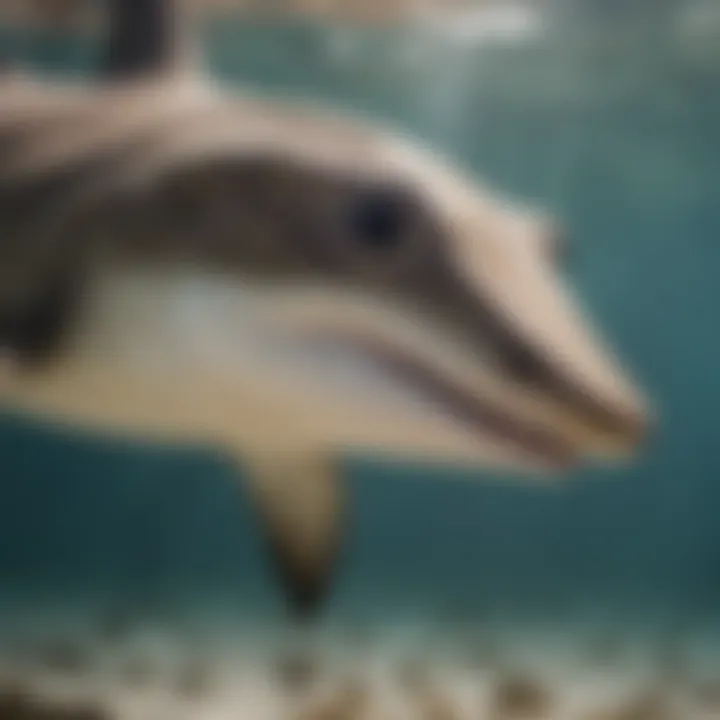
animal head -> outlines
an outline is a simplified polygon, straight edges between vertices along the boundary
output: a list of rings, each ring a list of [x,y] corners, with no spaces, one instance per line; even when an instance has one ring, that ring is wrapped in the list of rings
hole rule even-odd
[[[563,470],[593,456],[614,457],[632,452],[645,433],[646,409],[637,390],[599,339],[563,282],[563,233],[546,218],[500,199],[428,151],[370,125],[290,107],[247,101],[228,105],[226,125],[217,122],[213,136],[198,135],[203,117],[171,132],[131,165],[138,210],[148,232],[135,233],[136,244],[121,246],[126,267],[154,256],[157,270],[171,266],[204,278],[194,291],[208,299],[210,283],[236,295],[221,334],[242,336],[245,352],[233,357],[238,372],[261,373],[285,392],[285,398],[325,444],[335,448],[377,450],[407,457]],[[171,287],[191,293],[171,272]],[[217,310],[208,323],[219,323],[223,312]]]

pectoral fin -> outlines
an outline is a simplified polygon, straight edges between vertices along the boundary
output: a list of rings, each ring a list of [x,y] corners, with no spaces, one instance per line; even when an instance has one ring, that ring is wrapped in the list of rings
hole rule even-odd
[[[293,614],[302,620],[318,612],[327,598],[334,575],[335,564],[341,547],[345,515],[345,495],[335,460],[319,452],[308,451],[287,453],[267,451],[250,458],[246,474],[246,481],[263,524],[272,559],[277,569]]]

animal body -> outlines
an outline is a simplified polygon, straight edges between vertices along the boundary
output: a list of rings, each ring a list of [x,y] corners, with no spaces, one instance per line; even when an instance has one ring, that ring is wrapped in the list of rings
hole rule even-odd
[[[346,451],[366,451],[397,458],[556,475],[592,458],[613,458],[634,452],[646,430],[648,410],[634,383],[600,342],[561,281],[561,236],[548,220],[497,196],[423,146],[344,113],[223,89],[202,75],[193,44],[182,31],[180,8],[168,0],[111,0],[107,49],[95,84],[48,84],[11,70],[0,76],[0,340],[5,360],[0,396],[1,408],[81,429],[152,440],[212,444],[240,463],[294,609],[305,614],[317,610],[326,597],[346,518],[340,459]]]

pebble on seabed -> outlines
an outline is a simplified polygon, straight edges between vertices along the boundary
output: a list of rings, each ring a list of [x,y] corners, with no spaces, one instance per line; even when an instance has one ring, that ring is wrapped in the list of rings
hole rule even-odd
[[[399,690],[405,694],[421,720],[459,720],[458,710],[454,706],[452,699],[441,687],[441,682],[433,678],[430,670],[425,662],[418,658],[412,658],[402,663],[396,670],[395,676]]]
[[[361,720],[367,708],[368,696],[366,687],[361,683],[355,680],[350,680],[341,684],[340,688],[323,697],[313,701],[296,716],[295,720]]]
[[[654,689],[648,689],[633,696],[619,706],[609,710],[603,710],[595,712],[591,712],[583,717],[582,720],[690,720],[676,714],[671,707],[669,702],[662,692]]]
[[[422,720],[461,720],[460,714],[458,709],[454,707],[452,699],[437,686],[434,684],[428,683],[425,688],[421,690],[415,698],[414,698],[419,709],[419,718]]]
[[[528,677],[518,675],[501,678],[492,692],[491,709],[492,717],[504,720],[510,720],[516,718],[542,718],[550,714],[553,706],[553,697],[551,691],[538,681]]]
[[[0,720],[111,720],[109,713],[97,705],[90,703],[66,703],[52,702],[41,698],[36,694],[22,685],[18,684],[0,689]]]

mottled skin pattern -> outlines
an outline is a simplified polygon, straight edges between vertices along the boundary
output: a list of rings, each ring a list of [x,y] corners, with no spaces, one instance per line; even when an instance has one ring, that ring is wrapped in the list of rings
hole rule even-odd
[[[230,96],[190,72],[178,71],[176,44],[160,31],[172,15],[160,0],[117,3],[104,86],[45,86],[9,72],[0,81],[0,340],[17,371],[3,385],[0,400],[7,408],[92,428],[181,441],[210,441],[241,459],[294,607],[304,612],[318,608],[326,592],[343,525],[337,454],[349,448],[478,465],[563,469],[591,456],[627,454],[643,435],[647,413],[633,386],[592,335],[557,276],[556,233],[537,216],[497,199],[429,152],[365,122],[312,108],[241,94]],[[189,296],[208,324],[225,321],[225,334],[232,334],[251,297],[272,300],[286,325],[278,337],[329,340],[380,362],[386,375],[431,403],[409,411],[390,402],[385,392],[349,401],[280,368],[277,349],[260,364],[238,359],[218,365],[220,355],[195,357],[208,343],[173,329]],[[132,33],[143,4],[158,24],[157,32]],[[254,321],[265,333],[267,316],[259,313]],[[221,299],[238,295],[230,311]]]

